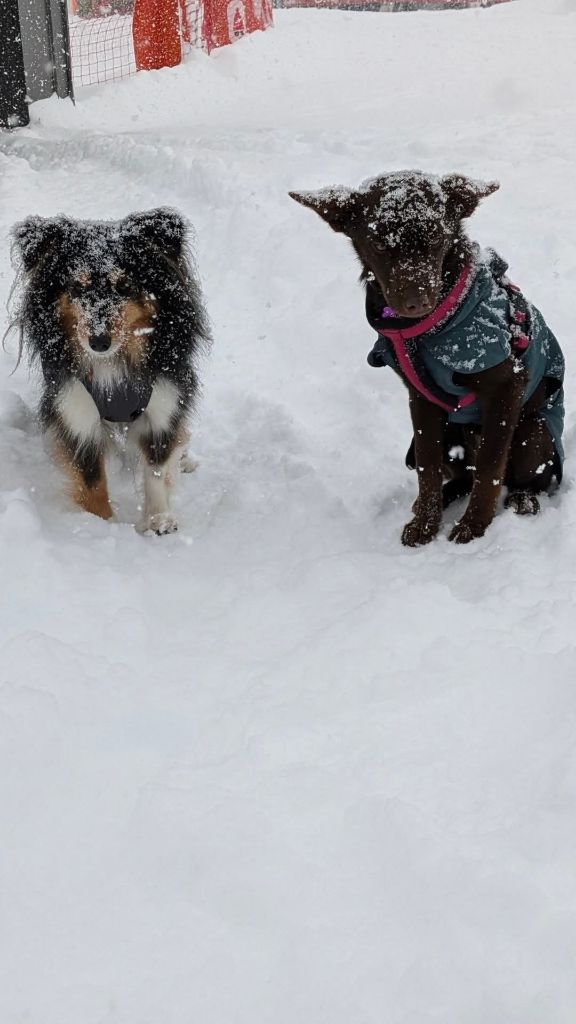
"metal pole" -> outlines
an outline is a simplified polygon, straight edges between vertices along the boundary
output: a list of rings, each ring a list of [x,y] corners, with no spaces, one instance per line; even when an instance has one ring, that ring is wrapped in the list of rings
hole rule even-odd
[[[54,87],[58,96],[62,98],[69,97],[74,100],[73,88],[67,4],[65,0],[50,0],[48,8],[51,26],[51,32],[54,61]]]
[[[55,92],[62,97],[73,95],[67,13],[65,0],[17,0],[22,36],[22,45],[27,91],[30,102],[47,98]],[[1,5],[6,0],[0,0]]]
[[[28,106],[26,100],[26,87],[18,6],[18,0],[0,0],[0,128],[11,129],[27,125],[29,121]]]

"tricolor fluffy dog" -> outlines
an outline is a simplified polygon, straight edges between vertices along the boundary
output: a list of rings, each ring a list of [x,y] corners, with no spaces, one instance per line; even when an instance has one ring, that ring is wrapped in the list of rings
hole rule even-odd
[[[482,199],[497,190],[498,184],[478,182],[457,173],[439,177],[415,171],[394,172],[367,181],[358,189],[328,188],[319,192],[289,193],[294,199],[318,213],[331,227],[349,237],[362,266],[367,318],[379,337],[369,357],[370,366],[391,366],[408,388],[414,438],[406,462],[417,469],[419,490],[411,521],[403,528],[402,541],[411,546],[428,543],[439,531],[443,506],[470,492],[469,506],[451,531],[450,539],[462,544],[482,535],[494,517],[502,485],[508,488],[507,504],[520,514],[535,514],[539,509],[537,494],[548,489],[554,476],[562,478],[563,391],[564,361],[559,344],[543,318],[506,276],[507,264],[491,251],[484,253],[468,239],[462,224]]]
[[[179,469],[194,468],[186,456],[187,420],[199,390],[194,358],[208,337],[207,322],[188,251],[186,223],[176,210],[159,209],[131,215],[118,222],[77,221],[61,216],[49,219],[30,217],[14,228],[16,259],[20,266],[21,292],[15,319],[23,344],[41,365],[44,384],[40,407],[41,423],[52,439],[57,458],[67,471],[78,506],[106,520],[112,516],[106,478],[105,455],[113,424],[122,425],[127,440],[140,453],[144,471],[144,508],[139,530],[165,534],[178,528],[170,506],[170,490]]]

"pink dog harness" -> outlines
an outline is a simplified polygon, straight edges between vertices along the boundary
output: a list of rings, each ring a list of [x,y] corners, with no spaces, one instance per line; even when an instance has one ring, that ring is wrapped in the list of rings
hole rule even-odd
[[[382,321],[377,325],[378,334],[389,341],[393,349],[398,369],[408,384],[429,401],[451,414],[465,408],[476,402],[476,395],[472,392],[459,396],[435,393],[426,381],[422,372],[415,364],[415,341],[430,332],[434,332],[449,319],[456,310],[472,284],[477,268],[467,265],[462,270],[453,288],[433,312],[413,325],[397,328],[382,326]],[[493,269],[495,278],[508,294],[510,302],[510,321],[511,345],[515,354],[521,354],[529,346],[529,336],[526,332],[528,317],[525,301],[519,289],[505,277],[505,263],[497,264],[495,258]],[[381,314],[382,320],[397,317],[397,313],[389,307],[384,307]]]
[[[431,392],[418,375],[408,352],[406,341],[416,338],[437,327],[455,310],[470,281],[473,271],[470,266],[466,266],[462,271],[455,285],[440,305],[432,313],[412,327],[400,329],[379,329],[378,333],[391,342],[400,368],[407,381],[425,398],[449,412],[466,407],[476,401],[476,395],[471,392],[459,399],[456,403],[449,405]]]

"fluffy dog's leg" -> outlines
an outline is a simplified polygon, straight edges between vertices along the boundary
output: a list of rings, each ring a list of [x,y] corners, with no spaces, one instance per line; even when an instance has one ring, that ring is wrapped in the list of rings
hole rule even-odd
[[[178,522],[170,507],[170,496],[179,468],[179,461],[182,453],[180,446],[174,447],[169,456],[163,461],[155,460],[150,453],[152,443],[143,445],[144,453],[144,508],[143,517],[138,529],[142,532],[151,531],[159,535],[175,532],[178,528]]]
[[[56,395],[45,400],[42,412],[44,421],[54,438],[56,458],[67,474],[70,483],[73,500],[86,511],[105,519],[112,518],[113,512],[109,501],[105,467],[101,419],[93,399],[79,381],[70,379]]]
[[[110,519],[113,513],[109,500],[104,459],[103,453],[93,446],[74,452],[62,438],[56,442],[56,458],[68,477],[71,495],[75,503],[84,510],[103,519]]]
[[[142,519],[137,528],[141,532],[153,532],[160,535],[176,531],[178,527],[177,520],[170,508],[170,497],[179,473],[180,463],[188,437],[183,399],[177,385],[165,378],[159,378],[154,385],[151,399],[144,415],[135,425],[135,432],[144,461],[144,507]]]
[[[152,436],[141,443],[144,456],[144,508],[142,520],[138,527],[140,532],[151,531],[159,535],[174,532],[178,529],[178,522],[170,507],[170,497],[179,469],[179,464],[182,454],[182,446],[176,442],[172,447],[167,457],[155,458],[155,440]]]

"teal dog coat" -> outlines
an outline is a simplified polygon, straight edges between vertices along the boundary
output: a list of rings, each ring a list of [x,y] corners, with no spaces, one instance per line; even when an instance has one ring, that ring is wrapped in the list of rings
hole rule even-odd
[[[454,383],[453,374],[475,374],[498,365],[513,355],[529,374],[522,403],[527,402],[544,378],[547,386],[547,399],[539,410],[553,438],[558,459],[556,476],[560,479],[564,457],[562,438],[564,418],[563,388],[564,360],[559,343],[539,312],[506,277],[507,264],[491,251],[481,255],[476,251],[473,265],[465,267],[453,289],[433,313],[419,321],[400,318],[393,310],[383,304],[382,293],[373,280],[367,284],[366,309],[368,321],[378,332],[379,337],[368,357],[371,367],[390,366],[409,384],[430,401],[445,409],[450,423],[482,424],[482,407],[472,392]]]

